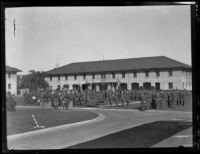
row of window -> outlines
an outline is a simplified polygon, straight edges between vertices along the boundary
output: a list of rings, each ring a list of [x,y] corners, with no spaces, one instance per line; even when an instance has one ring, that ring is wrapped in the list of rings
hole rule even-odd
[[[106,79],[106,74],[101,74],[101,79]],[[156,73],[156,77],[159,77],[160,76],[160,72],[158,70]],[[145,73],[145,77],[149,77],[149,73],[147,70]],[[134,79],[135,78],[137,77],[137,73],[135,71],[133,74]],[[122,78],[125,78],[125,72],[122,73]],[[86,75],[84,73],[83,75],[83,79],[85,80],[86,79]],[[114,80],[115,76],[115,73],[112,73],[112,77]],[[169,71],[169,76],[172,76],[172,71]],[[92,75],[92,79],[95,79],[95,75],[93,73]],[[77,80],[77,75],[74,75],[74,80]],[[68,80],[68,76],[65,76],[65,80]],[[58,76],[58,81],[60,81],[60,76]],[[50,77],[50,81],[52,81],[52,77]]]
[[[176,87],[173,86],[173,82],[168,82],[168,89],[173,89]],[[155,83],[155,88],[158,89],[160,89],[160,83],[158,82]],[[139,83],[132,83],[135,84],[137,88],[136,89],[139,89]],[[148,83],[150,88],[151,87],[151,83],[147,82],[146,86]],[[132,89],[135,89],[133,87],[135,86],[132,85]],[[50,89],[52,89],[52,86],[50,86]],[[126,83],[126,87],[127,89],[127,85]],[[57,86],[60,87],[60,85]],[[106,86],[107,86],[107,85],[106,84]]]

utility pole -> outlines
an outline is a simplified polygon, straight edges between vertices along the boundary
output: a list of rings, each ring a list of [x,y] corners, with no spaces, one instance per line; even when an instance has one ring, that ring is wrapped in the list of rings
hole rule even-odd
[[[15,37],[16,25],[15,20],[14,18],[13,23],[13,33],[15,39]]]

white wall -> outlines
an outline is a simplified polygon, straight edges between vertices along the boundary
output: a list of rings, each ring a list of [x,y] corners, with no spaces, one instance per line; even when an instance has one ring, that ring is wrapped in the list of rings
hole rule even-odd
[[[117,82],[119,79],[121,83],[122,82],[127,83],[128,90],[129,89],[131,89],[131,84],[135,82],[140,84],[139,85],[139,86],[143,86],[143,83],[146,82],[150,82],[151,84],[151,86],[155,86],[155,83],[158,82],[160,83],[160,88],[164,90],[169,89],[168,84],[170,82],[174,83],[173,84],[173,88],[176,89],[186,89],[191,90],[191,86],[189,86],[189,82],[191,84],[192,79],[191,78],[191,73],[185,74],[180,70],[175,70],[177,71],[172,71],[172,76],[169,76],[169,72],[167,71],[160,71],[160,76],[157,77],[155,71],[150,71],[149,73],[149,77],[145,77],[145,72],[138,72],[136,77],[133,76],[133,73],[127,73],[125,74],[125,78],[122,78],[122,73],[115,73],[115,77],[113,80],[111,72],[106,74],[106,79],[101,80],[101,75],[99,74],[95,74],[95,79],[92,79],[92,75],[86,75],[86,79],[84,81],[83,76],[77,76],[77,80],[74,81],[74,77],[72,76],[68,76],[68,80],[65,80],[65,77],[60,77],[60,83],[57,79],[57,77],[52,77],[52,81],[49,81],[49,77],[45,78],[46,81],[51,85],[53,89],[57,88],[58,83],[61,87],[65,84],[69,84],[71,89],[73,84],[83,84],[87,82],[91,83],[94,82]],[[185,86],[183,88],[183,81]],[[187,82],[187,87],[186,85]]]
[[[17,74],[15,73],[11,73],[11,75],[9,79],[8,77],[8,73],[6,73],[6,92],[10,91],[12,95],[17,95]],[[8,84],[11,84],[11,89],[8,89]]]

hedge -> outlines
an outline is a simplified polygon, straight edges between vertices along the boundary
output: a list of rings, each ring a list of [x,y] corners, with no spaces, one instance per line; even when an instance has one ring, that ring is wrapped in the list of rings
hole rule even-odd
[[[7,96],[6,99],[6,109],[9,111],[15,111],[16,109],[16,102],[13,98],[12,96]]]

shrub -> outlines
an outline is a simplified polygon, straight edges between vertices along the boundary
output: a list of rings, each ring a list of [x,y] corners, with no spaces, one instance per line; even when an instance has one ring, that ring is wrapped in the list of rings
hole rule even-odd
[[[6,109],[9,111],[15,111],[16,107],[16,102],[13,98],[12,96],[7,96],[6,99]]]

